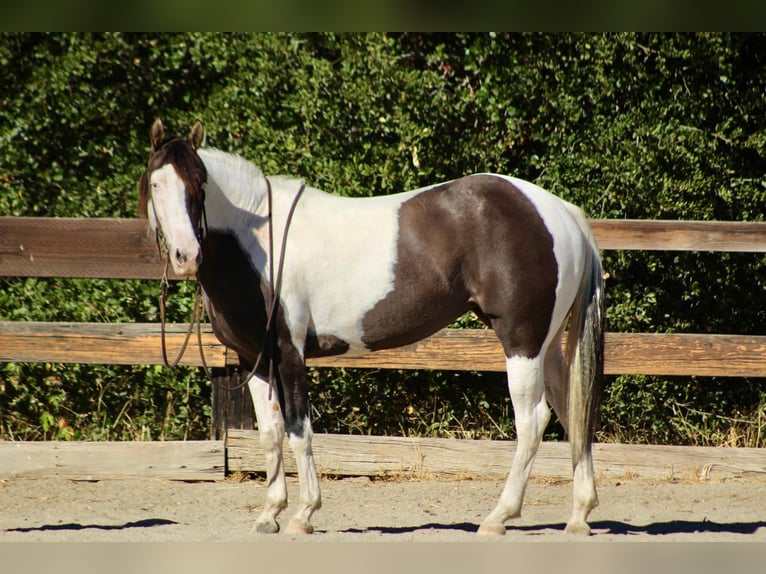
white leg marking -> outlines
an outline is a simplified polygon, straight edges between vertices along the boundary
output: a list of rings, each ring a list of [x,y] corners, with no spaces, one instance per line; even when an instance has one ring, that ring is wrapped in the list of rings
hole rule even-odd
[[[312,443],[313,432],[309,418],[303,421],[302,436],[291,434],[288,439],[294,454],[298,470],[300,489],[300,507],[289,523],[285,532],[290,533],[310,534],[314,530],[310,522],[313,512],[321,507],[321,497],[317,474],[313,458]]]
[[[539,356],[532,359],[517,357],[506,359],[509,389],[513,405],[518,439],[517,447],[509,474],[497,505],[480,526],[478,534],[505,534],[505,520],[519,516],[531,467],[544,431],[550,417],[550,411],[545,400],[543,370],[543,351]]]
[[[269,385],[267,381],[257,376],[253,376],[248,382],[249,389],[254,403],[256,417],[258,424],[260,443],[263,449],[266,461],[267,491],[264,507],[254,526],[255,531],[263,533],[275,533],[280,529],[275,517],[287,506],[287,493],[283,460],[282,449],[285,433],[285,426],[279,402],[277,389],[273,389],[271,400],[268,399]]]
[[[579,461],[574,461],[573,502],[573,511],[566,528],[567,533],[587,535],[591,533],[590,529],[586,521],[588,515],[593,508],[598,505],[592,456],[590,449],[583,455]],[[545,387],[546,397],[553,407],[566,432],[568,432],[568,377],[562,372],[562,361],[561,346],[556,342],[561,340],[560,332],[547,352],[545,359]]]

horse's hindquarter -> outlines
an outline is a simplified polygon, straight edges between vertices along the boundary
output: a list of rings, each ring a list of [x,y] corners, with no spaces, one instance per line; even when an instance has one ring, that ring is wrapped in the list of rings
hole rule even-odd
[[[514,178],[505,178],[513,185],[523,192],[535,206],[553,240],[553,249],[556,260],[558,277],[556,291],[556,303],[552,319],[553,331],[548,335],[555,336],[555,330],[567,316],[580,286],[586,251],[591,248],[586,232],[581,226],[588,226],[585,216],[579,208],[546,191],[532,183]]]
[[[485,174],[466,177],[434,187],[403,204],[400,213],[400,231],[395,272],[395,288],[364,318],[365,332],[369,346],[382,347],[408,341],[410,333],[425,336],[443,327],[465,311],[473,309],[492,324],[508,355],[517,354],[532,356],[538,354],[548,334],[556,298],[558,271],[553,238],[534,201],[507,178]]]

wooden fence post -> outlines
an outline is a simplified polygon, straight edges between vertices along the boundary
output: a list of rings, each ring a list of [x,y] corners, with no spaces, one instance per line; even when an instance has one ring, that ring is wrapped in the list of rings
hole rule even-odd
[[[247,385],[240,385],[246,375],[242,373],[239,367],[229,366],[211,369],[212,379],[211,440],[226,440],[227,429],[253,430],[255,426],[254,410],[251,397]]]

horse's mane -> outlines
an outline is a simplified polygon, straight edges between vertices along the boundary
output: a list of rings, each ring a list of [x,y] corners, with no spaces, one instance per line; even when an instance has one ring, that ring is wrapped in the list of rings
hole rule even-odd
[[[229,190],[241,190],[245,194],[252,193],[252,188],[258,184],[264,176],[262,170],[252,162],[241,156],[214,148],[200,148],[198,152],[209,172],[215,178],[218,185]]]

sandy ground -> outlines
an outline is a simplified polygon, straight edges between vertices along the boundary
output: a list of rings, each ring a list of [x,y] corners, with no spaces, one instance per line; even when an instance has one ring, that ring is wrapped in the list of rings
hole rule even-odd
[[[89,481],[51,478],[7,480],[0,483],[0,542],[23,541],[252,542],[300,540],[315,542],[419,542],[546,542],[573,541],[563,531],[571,503],[571,481],[531,480],[521,518],[509,522],[506,535],[489,539],[475,535],[478,523],[492,508],[503,485],[498,481],[392,481],[357,478],[322,481],[323,507],[314,515],[314,536],[258,535],[250,531],[266,492],[262,480],[202,482],[181,482],[158,479],[132,479]],[[678,482],[625,479],[599,483],[600,506],[590,515],[594,534],[588,541],[743,541],[766,542],[766,482],[741,480]],[[282,516],[283,526],[292,514],[297,496],[297,481],[292,477],[288,482],[291,504]]]

